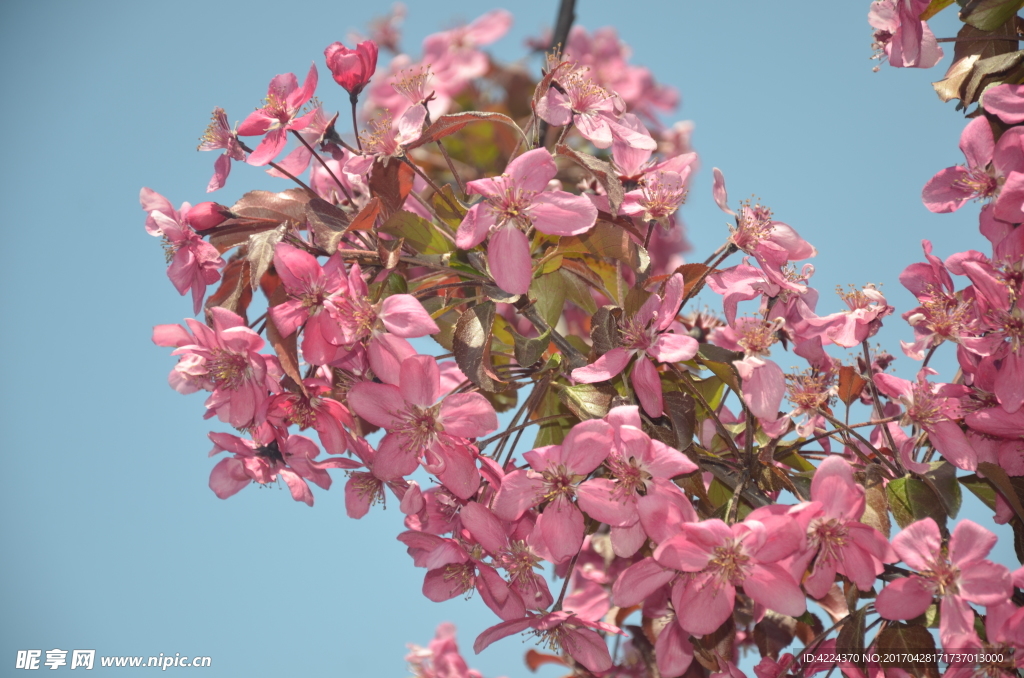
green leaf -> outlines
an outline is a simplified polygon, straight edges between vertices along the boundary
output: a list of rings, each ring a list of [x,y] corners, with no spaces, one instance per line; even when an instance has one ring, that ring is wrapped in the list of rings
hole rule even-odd
[[[995,511],[997,502],[996,497],[997,493],[991,483],[985,480],[980,478],[975,474],[967,476],[961,477],[957,480],[969,490],[985,504],[990,510]]]
[[[1019,519],[1024,520],[1024,507],[1021,499],[1024,495],[1024,477],[1016,477],[1011,479],[1002,467],[990,462],[980,462],[977,469],[997,488],[1013,509]]]
[[[922,655],[935,653],[935,642],[933,637],[926,627],[895,622],[889,622],[878,636],[877,643],[878,650],[882,657],[881,665],[884,667],[897,666],[917,675],[938,676],[938,667],[934,661],[909,663],[894,655],[915,654]],[[887,661],[887,654],[890,659],[895,661]]]
[[[459,367],[468,379],[485,391],[494,392],[502,390],[508,385],[499,379],[493,369],[490,358],[492,331],[495,314],[495,305],[489,301],[474,306],[463,313],[456,325],[453,340],[453,353]]]
[[[573,386],[566,386],[556,383],[551,385],[556,390],[560,399],[579,420],[603,418],[609,411],[612,399],[619,394],[610,384],[580,384]]]
[[[890,508],[897,523],[902,528],[918,520],[931,517],[941,526],[945,525],[947,516],[942,504],[936,495],[923,481],[908,475],[904,477],[895,479],[889,482],[886,488]]]
[[[924,477],[931,481],[933,492],[937,490],[939,499],[942,501],[943,507],[950,518],[956,518],[958,512],[961,505],[962,497],[959,485],[956,476],[956,467],[945,461],[931,463],[931,470],[925,473]]]
[[[593,315],[597,310],[597,306],[590,292],[590,288],[584,280],[571,271],[565,268],[560,268],[559,272],[565,282],[566,298],[579,308],[588,314]]]
[[[509,330],[512,334],[514,342],[514,354],[519,365],[524,366],[528,366],[532,365],[541,359],[543,353],[550,344],[550,329],[546,330],[543,334],[535,338],[526,338],[516,332],[510,326]]]
[[[444,254],[454,251],[454,246],[450,241],[443,237],[436,227],[424,218],[404,210],[398,210],[379,230],[395,237],[404,238],[407,245],[421,254]]]
[[[928,20],[950,5],[953,4],[954,0],[931,0],[930,4],[920,16],[919,19],[926,22]]]
[[[578,236],[564,236],[559,239],[558,252],[567,255],[591,255],[621,260],[638,273],[645,273],[650,268],[650,257],[644,248],[636,244],[624,229],[611,223],[599,220],[591,230]]]
[[[552,327],[556,326],[561,316],[567,292],[565,280],[558,272],[538,276],[531,283],[529,290],[529,299],[534,300],[534,306],[543,319]]]
[[[960,11],[960,20],[983,31],[993,31],[998,28],[1017,12],[1024,4],[1024,0],[968,0]]]

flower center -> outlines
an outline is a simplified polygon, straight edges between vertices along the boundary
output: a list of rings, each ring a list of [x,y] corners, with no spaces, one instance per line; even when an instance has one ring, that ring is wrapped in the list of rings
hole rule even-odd
[[[848,543],[848,530],[845,524],[834,518],[832,519],[817,518],[812,520],[808,528],[808,536],[809,544],[812,549],[820,548],[819,559],[828,560],[837,560],[838,550]]]
[[[741,587],[750,570],[750,558],[745,552],[742,543],[736,540],[731,540],[727,545],[716,547],[713,551],[713,556],[708,567],[720,587],[726,583]]]
[[[244,382],[252,377],[251,369],[248,361],[245,356],[222,349],[216,348],[211,351],[211,360],[208,361],[209,375],[216,387],[231,390],[235,390],[242,386]]]

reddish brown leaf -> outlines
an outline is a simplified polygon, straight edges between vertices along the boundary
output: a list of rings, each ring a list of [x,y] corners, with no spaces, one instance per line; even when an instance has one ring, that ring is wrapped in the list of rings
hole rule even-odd
[[[389,270],[395,268],[399,261],[401,254],[401,249],[404,243],[404,238],[399,238],[395,240],[388,240],[378,239],[378,255],[384,268]]]
[[[527,666],[532,672],[536,672],[539,667],[545,664],[554,664],[566,666],[565,662],[560,656],[543,653],[530,649],[525,656],[525,662]]]
[[[613,214],[618,214],[619,208],[624,198],[625,191],[616,170],[609,162],[601,160],[587,153],[576,151],[565,145],[561,144],[556,147],[556,154],[570,158],[574,162],[589,171],[606,191]]]
[[[247,249],[247,259],[250,264],[252,290],[255,290],[264,273],[268,270],[274,258],[277,244],[282,240],[288,227],[285,223],[271,231],[266,231],[254,234],[249,237]]]
[[[350,226],[349,216],[340,208],[320,198],[315,198],[308,203],[305,213],[309,229],[313,236],[317,245],[332,254],[337,248],[337,244],[347,231]]]
[[[240,315],[247,324],[248,322],[246,311],[254,292],[245,282],[249,276],[249,263],[247,259],[238,257],[229,262],[223,273],[223,279],[217,290],[206,299],[205,308],[222,307]]]
[[[839,368],[838,392],[838,396],[842,402],[849,407],[852,403],[858,400],[866,384],[866,380],[856,373],[855,368],[851,366],[844,365]]]
[[[349,226],[349,230],[354,230],[371,231],[377,218],[380,213],[381,207],[381,200],[376,197],[372,197],[359,213],[354,218]]]
[[[267,338],[274,349],[285,373],[297,384],[305,395],[306,390],[300,373],[297,346],[297,331],[286,337],[282,337],[269,312],[266,319],[266,330]],[[272,294],[268,306],[273,307],[285,302],[288,298],[287,289],[282,285],[278,285]]]
[[[498,122],[513,128],[525,141],[525,134],[511,118],[501,113],[476,111],[465,112],[442,115],[425,130],[419,139],[411,144],[408,148],[414,148],[437,141],[460,130],[471,122],[478,121]]]
[[[401,208],[412,189],[415,173],[413,169],[403,162],[393,160],[386,165],[375,163],[370,176],[369,187],[374,197],[380,198],[380,216],[382,221],[386,221]]]
[[[674,271],[683,275],[684,283],[684,297],[689,297],[699,292],[706,280],[707,276],[716,271],[701,263],[689,263],[680,266]],[[696,290],[694,286],[698,286]]]

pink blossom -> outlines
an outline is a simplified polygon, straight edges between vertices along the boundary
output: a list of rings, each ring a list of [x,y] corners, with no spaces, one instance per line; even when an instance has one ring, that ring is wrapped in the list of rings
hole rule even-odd
[[[713,632],[732,614],[736,588],[742,586],[745,593],[757,603],[769,609],[793,616],[800,616],[806,609],[804,596],[790,574],[777,562],[789,556],[802,547],[803,536],[797,523],[789,516],[761,515],[758,521],[752,515],[746,521],[730,526],[717,519],[682,524],[680,533],[664,542],[655,550],[654,557],[659,564],[679,571],[695,573],[678,581],[673,587],[672,600],[680,625],[690,633],[701,635]]]
[[[597,629],[608,633],[622,633],[616,626],[602,622],[584,620],[568,612],[562,611],[541,615],[531,615],[524,618],[503,622],[486,630],[478,636],[474,644],[474,650],[478,653],[497,640],[530,629],[537,635],[542,638],[549,649],[564,651],[591,672],[599,673],[612,668],[612,662],[605,640],[597,633]]]
[[[353,446],[352,439],[344,427],[354,428],[354,424],[347,407],[335,399],[328,397],[332,390],[329,382],[321,379],[305,379],[304,383],[307,394],[291,392],[283,392],[265,401],[266,419],[279,429],[286,430],[289,425],[295,424],[302,430],[309,428],[316,430],[325,450],[330,454],[342,454]]]
[[[237,132],[230,128],[224,108],[216,107],[213,112],[211,122],[205,131],[198,149],[199,151],[224,150],[215,162],[214,174],[211,178],[207,188],[207,192],[212,192],[223,187],[230,172],[232,160],[237,161],[243,161],[247,158],[238,140]]]
[[[944,169],[927,182],[922,192],[923,204],[932,212],[943,213],[956,211],[970,199],[994,200],[994,215],[996,219],[1016,223],[1024,221],[1024,213],[1021,206],[1024,201],[1024,150],[1021,145],[1024,128],[1012,128],[1003,133],[998,142],[994,141],[992,129],[986,118],[982,116],[971,121],[963,130],[960,140],[960,147],[967,161],[966,166],[958,165]]]
[[[391,159],[404,157],[406,148],[420,138],[427,113],[426,108],[422,105],[409,107],[396,122],[391,120],[390,113],[386,111],[370,122],[370,131],[360,136],[362,145],[363,155],[352,156],[346,163],[344,171],[359,175],[369,173],[376,159],[386,166]]]
[[[881,319],[893,313],[893,307],[888,305],[884,295],[871,284],[867,284],[860,290],[853,289],[842,295],[850,310],[824,316],[804,318],[808,330],[803,333],[803,338],[821,337],[824,343],[828,341],[845,348],[850,348],[856,346],[877,333],[883,323]]]
[[[285,481],[294,499],[312,506],[315,501],[306,481],[310,480],[324,489],[330,489],[331,479],[326,470],[330,468],[349,468],[357,463],[347,458],[333,457],[317,462],[319,449],[313,441],[300,435],[288,436],[281,442],[265,431],[259,431],[255,436],[261,441],[244,439],[225,433],[210,433],[209,437],[214,443],[210,457],[225,451],[230,452],[235,456],[221,459],[211,472],[209,486],[219,498],[225,499],[235,494],[251,482],[269,484],[280,478]]]
[[[736,228],[730,227],[730,240],[738,248],[752,255],[761,265],[769,279],[784,288],[799,292],[803,291],[787,279],[781,268],[789,261],[797,261],[816,256],[817,250],[800,236],[793,228],[782,222],[774,220],[771,210],[759,204],[751,205],[747,202],[742,202],[738,214],[729,208],[724,176],[718,168],[713,168],[713,196],[720,209],[736,218]]]
[[[359,519],[365,516],[373,505],[385,503],[384,487],[388,487],[399,500],[404,514],[407,508],[412,512],[415,492],[413,488],[419,489],[414,480],[410,482],[400,479],[381,478],[374,470],[376,453],[370,445],[362,438],[350,438],[351,450],[361,461],[366,471],[354,470],[348,471],[349,478],[345,487],[345,499],[346,513],[350,518]],[[420,495],[420,502],[424,501]]]
[[[327,118],[321,105],[317,105],[313,110],[311,119],[302,131],[297,133],[305,143],[300,143],[286,156],[275,164],[282,170],[296,176],[301,175],[308,167],[313,155],[309,147],[316,148],[323,144],[325,135],[337,118],[337,113],[331,119]],[[269,168],[267,174],[280,178],[287,178],[287,175],[275,168]],[[331,148],[327,149],[332,151],[339,148],[332,143]]]
[[[584,535],[584,516],[573,500],[580,483],[603,462],[608,454],[613,433],[611,427],[603,420],[588,420],[574,426],[561,444],[537,448],[523,455],[531,468],[517,470],[505,476],[493,502],[493,511],[501,520],[516,521],[529,509],[545,501],[549,502],[538,519],[532,542],[537,542],[550,553],[554,563],[565,561],[580,550]]]
[[[220,420],[242,429],[253,423],[257,409],[269,393],[280,392],[278,380],[283,375],[275,357],[259,355],[258,351],[264,346],[264,339],[247,327],[241,317],[221,307],[214,307],[209,310],[214,322],[213,329],[195,319],[185,319],[192,333],[177,325],[159,325],[154,328],[153,340],[158,346],[176,347],[172,354],[182,356],[168,377],[171,387],[185,395],[200,390],[213,391],[206,403],[209,417],[215,414]]]
[[[337,83],[349,92],[350,98],[355,101],[374,73],[376,69],[378,50],[377,44],[371,40],[367,40],[358,44],[354,50],[346,48],[341,42],[334,42],[325,49],[325,56],[327,65]]]
[[[313,63],[301,88],[299,87],[296,76],[292,73],[277,75],[269,84],[268,93],[263,106],[249,115],[239,126],[238,135],[245,136],[255,136],[266,135],[248,158],[248,164],[262,166],[272,161],[284,148],[287,143],[287,134],[289,130],[301,131],[313,120],[315,110],[300,116],[300,110],[314,94],[317,84],[317,70]]]
[[[982,105],[986,111],[997,116],[1005,123],[1014,124],[1024,122],[1024,85],[1017,85],[1005,83],[996,86],[987,88],[982,97]]]
[[[766,357],[770,355],[770,347],[778,340],[777,332],[785,323],[779,318],[769,321],[751,317],[740,317],[731,325],[718,328],[714,331],[711,338],[714,343],[726,349],[744,351],[744,358],[732,362],[742,380],[742,397],[750,412],[764,422],[773,422],[779,419],[779,408],[786,391],[785,376],[778,364]]]
[[[505,291],[515,294],[524,294],[528,291],[532,275],[529,242],[524,232],[532,227],[549,235],[576,235],[590,230],[596,222],[597,210],[587,198],[556,190],[545,190],[558,172],[554,159],[544,147],[526,152],[514,159],[500,177],[487,178],[468,182],[467,193],[484,196],[484,200],[472,206],[459,226],[456,236],[456,245],[461,249],[470,249],[478,245],[490,234],[488,249],[488,263],[495,281]]]
[[[977,456],[956,421],[961,417],[959,399],[966,392],[966,387],[953,384],[933,384],[927,381],[930,370],[921,370],[915,383],[886,373],[875,374],[873,379],[880,392],[902,404],[906,410],[901,425],[915,424],[927,433],[932,444],[945,458],[959,468],[974,471],[977,467]]]
[[[469,668],[458,648],[455,637],[456,632],[455,625],[448,623],[441,623],[436,630],[435,637],[426,648],[409,644],[410,653],[405,657],[415,678],[483,678],[479,672]]]
[[[481,480],[475,464],[477,452],[468,439],[485,435],[497,428],[497,419],[492,405],[479,393],[450,394],[437,403],[440,394],[440,372],[433,357],[418,354],[402,362],[399,385],[368,383],[355,384],[349,394],[349,404],[360,417],[389,431],[377,449],[375,472],[379,477],[395,479],[412,473],[422,457],[425,469],[437,476],[457,496],[466,500],[476,492]]]
[[[635,355],[637,359],[630,377],[638,398],[645,411],[655,417],[662,415],[663,405],[661,381],[652,359],[664,363],[674,363],[694,358],[698,349],[698,342],[690,336],[674,333],[671,329],[682,301],[684,283],[682,275],[677,273],[666,283],[664,299],[655,293],[651,295],[633,317],[625,319],[620,331],[620,345],[607,352],[590,365],[573,370],[572,377],[576,382],[593,383],[610,380],[623,371]]]
[[[877,0],[872,2],[868,17],[869,24],[876,29],[874,36],[874,46],[887,57],[891,66],[898,67],[931,68],[943,57],[943,52],[925,21],[921,21],[919,17],[928,6],[930,0]]]
[[[504,9],[497,9],[486,13],[467,25],[429,35],[423,41],[424,62],[430,64],[440,80],[449,83],[450,89],[461,89],[469,80],[485,75],[490,67],[489,57],[478,48],[496,42],[508,31],[513,22],[512,14]]]
[[[877,575],[883,573],[883,563],[892,563],[898,560],[885,537],[873,528],[859,521],[865,509],[865,490],[854,481],[852,468],[842,457],[830,456],[820,464],[813,477],[811,487],[811,503],[801,510],[801,518],[807,521],[808,550],[805,555],[797,558],[798,570],[802,573],[813,558],[811,573],[803,582],[804,587],[811,596],[818,599],[823,598],[834,583],[837,572],[846,576],[862,591],[871,591]]]
[[[658,144],[645,131],[641,132],[624,124],[619,120],[625,112],[625,104],[618,95],[608,91],[594,82],[590,76],[587,68],[578,68],[568,63],[561,67],[562,74],[554,78],[561,90],[552,86],[537,104],[537,116],[552,125],[561,126],[573,124],[583,136],[600,148],[607,148],[617,139],[638,149],[655,150]]]
[[[1006,603],[1012,593],[1011,575],[1005,567],[984,559],[998,540],[995,535],[970,520],[961,520],[954,530],[947,549],[943,548],[938,526],[931,517],[910,524],[893,539],[893,547],[906,564],[920,573],[893,581],[881,591],[876,600],[876,609],[881,616],[888,619],[911,619],[925,612],[937,595],[940,599],[940,637],[944,647],[961,647],[955,642],[972,632],[974,625],[973,613],[969,603],[990,606]]]
[[[641,524],[639,504],[672,500],[662,495],[682,495],[681,490],[671,481],[674,477],[697,471],[697,466],[680,452],[650,438],[640,428],[640,420],[636,407],[619,407],[608,414],[610,419],[624,415],[630,418],[632,425],[621,425],[615,428],[615,443],[604,462],[607,472],[605,477],[589,479],[579,485],[577,492],[579,506],[590,516],[611,526],[611,538],[614,552],[621,557],[630,557],[642,546],[648,536]]]
[[[202,239],[188,223],[191,206],[186,202],[176,211],[168,200],[151,189],[143,188],[140,193],[140,202],[144,210],[148,212],[146,228],[151,235],[163,238],[165,254],[168,264],[167,275],[178,291],[183,296],[191,289],[194,311],[197,315],[201,309],[207,286],[221,279],[220,269],[225,263],[214,246]]]

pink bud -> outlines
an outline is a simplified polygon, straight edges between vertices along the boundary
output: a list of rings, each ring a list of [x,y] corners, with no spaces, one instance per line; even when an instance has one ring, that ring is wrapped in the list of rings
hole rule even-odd
[[[202,202],[191,207],[188,212],[187,217],[187,221],[192,227],[198,231],[204,231],[218,226],[231,216],[231,212],[226,206],[213,202]]]
[[[378,47],[374,41],[369,40],[358,44],[354,50],[347,49],[341,42],[332,43],[325,50],[326,64],[331,71],[336,82],[349,92],[351,97],[357,97],[375,72],[378,53]]]

